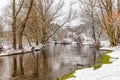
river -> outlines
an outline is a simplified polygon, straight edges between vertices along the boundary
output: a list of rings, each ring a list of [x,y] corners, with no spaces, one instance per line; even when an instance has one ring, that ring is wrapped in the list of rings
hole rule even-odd
[[[0,80],[53,80],[57,78],[62,76],[63,75],[76,68],[82,68],[86,67],[91,66],[97,63],[98,58],[105,52],[101,51],[100,51],[95,48],[91,46],[85,45],[87,46],[82,46],[75,44],[70,45],[66,45],[56,44],[58,45],[52,44],[48,44],[46,48],[40,51],[31,53],[16,55],[12,56],[0,57]]]

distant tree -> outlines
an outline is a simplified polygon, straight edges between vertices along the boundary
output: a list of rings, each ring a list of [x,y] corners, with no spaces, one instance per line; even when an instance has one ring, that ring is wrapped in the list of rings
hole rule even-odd
[[[0,37],[3,37],[3,27],[0,23]]]
[[[97,6],[96,8],[97,1],[95,0],[79,0],[80,4],[82,4],[84,5],[80,7],[80,9],[79,13],[80,19],[79,18],[80,22],[82,22],[88,26],[88,24],[90,28],[91,26],[92,30],[92,37],[94,41],[94,44],[97,45],[97,38],[98,40],[97,36],[98,30],[97,31],[98,26],[97,25],[101,26],[100,25],[100,22],[98,22],[99,20],[97,14]]]

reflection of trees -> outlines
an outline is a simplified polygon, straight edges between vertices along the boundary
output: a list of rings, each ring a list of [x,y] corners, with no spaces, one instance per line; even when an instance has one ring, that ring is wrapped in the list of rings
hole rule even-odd
[[[19,58],[20,70],[20,74],[23,75],[24,75],[24,71],[23,64],[23,55],[20,55]]]
[[[39,55],[37,53],[36,56],[33,52],[33,57],[35,61],[34,68],[33,75],[37,77],[39,76]]]
[[[34,53],[33,55],[33,59],[34,63],[32,63],[33,69],[33,76],[38,77],[40,75],[44,75],[44,77],[46,73],[47,74],[49,68],[48,63],[48,58],[46,54],[45,50],[42,50],[40,54],[40,56],[38,53]],[[33,64],[34,64],[34,65],[33,66]]]
[[[50,75],[51,68],[49,64],[48,54],[47,54],[46,50],[41,50],[40,54],[39,52],[35,52],[31,54],[25,54],[23,58],[23,55],[19,55],[15,56],[12,57],[12,67],[11,65],[12,69],[12,77],[17,78],[19,80],[24,77],[26,80],[33,79],[37,79],[41,78],[39,79],[45,78],[50,79],[51,77],[51,73]]]
[[[24,75],[23,60],[23,55],[20,55],[19,58],[19,64],[18,62],[19,66],[17,64],[17,56],[13,56],[13,69],[12,72],[13,70],[12,75],[13,77],[17,76],[19,74],[20,75]],[[19,73],[19,71],[20,71],[20,72]]]
[[[13,58],[13,69],[12,76],[15,77],[17,72],[17,60],[15,55]]]
[[[92,50],[94,51],[93,54],[94,58],[93,59],[94,64],[96,64],[96,56],[97,50],[95,49],[96,50]]]
[[[56,48],[57,44],[55,44],[54,47],[54,58],[55,56]]]
[[[49,66],[48,63],[48,58],[46,53],[45,50],[42,50],[41,53],[41,66],[42,66],[41,68],[43,71],[44,76],[48,71]]]

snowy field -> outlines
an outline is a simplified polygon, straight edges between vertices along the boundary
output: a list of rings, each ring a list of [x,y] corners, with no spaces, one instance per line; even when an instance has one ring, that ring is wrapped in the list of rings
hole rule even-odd
[[[120,47],[119,46],[117,47],[111,48],[113,47],[109,48],[108,47],[106,48],[100,48],[102,49],[109,50],[113,50],[113,52],[106,55],[108,55],[112,58],[109,60],[113,63],[109,64],[107,64],[101,65],[103,66],[98,69],[94,70],[92,66],[92,68],[88,68],[80,70],[78,70],[74,73],[73,77],[74,75],[74,78],[70,78],[66,80],[120,80]]]

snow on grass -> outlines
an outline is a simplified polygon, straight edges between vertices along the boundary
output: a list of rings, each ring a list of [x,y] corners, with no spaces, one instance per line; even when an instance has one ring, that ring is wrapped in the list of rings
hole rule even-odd
[[[76,70],[74,74],[71,76],[75,76],[71,78],[71,77],[64,80],[120,80],[120,48],[119,47],[115,48],[117,47],[113,48],[112,47],[113,52],[106,54],[111,57],[110,61],[113,63],[100,65],[101,67],[97,69],[94,69],[94,67],[82,69],[80,70]],[[110,49],[108,48],[108,50],[112,50]],[[62,80],[61,78],[60,80]]]

